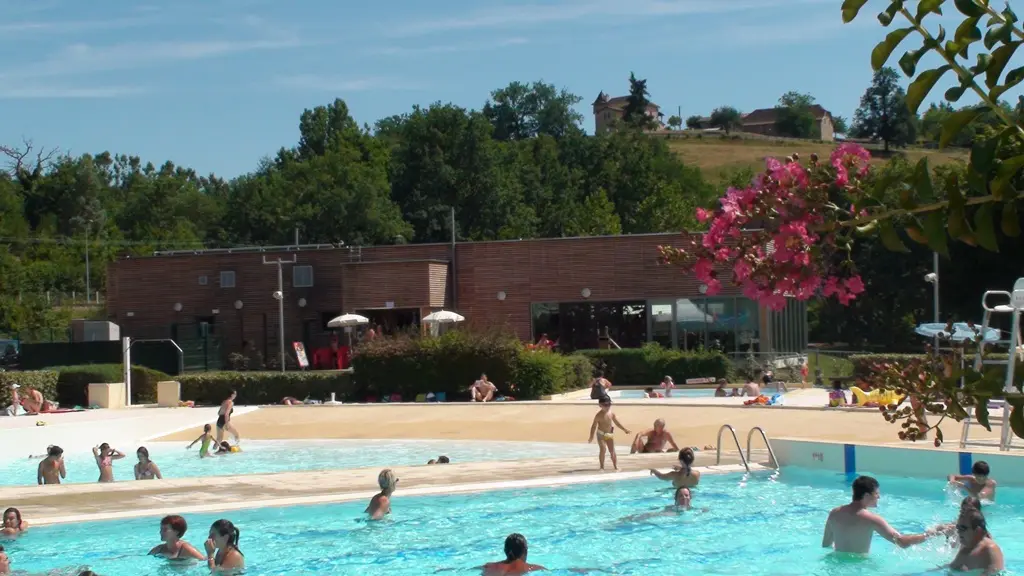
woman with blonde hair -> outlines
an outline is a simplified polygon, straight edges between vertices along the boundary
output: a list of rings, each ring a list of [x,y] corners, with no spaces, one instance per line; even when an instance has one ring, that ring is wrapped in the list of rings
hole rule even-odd
[[[391,510],[390,503],[390,498],[395,490],[399,480],[391,469],[383,469],[378,476],[378,482],[381,492],[373,496],[365,512],[369,514],[371,520],[378,520],[389,514]]]

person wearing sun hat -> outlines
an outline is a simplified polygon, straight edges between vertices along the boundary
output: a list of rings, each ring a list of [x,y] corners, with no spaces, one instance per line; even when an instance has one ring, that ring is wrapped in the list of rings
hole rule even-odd
[[[390,498],[395,490],[399,480],[391,469],[383,469],[378,476],[378,482],[381,492],[373,496],[365,512],[369,514],[371,520],[378,520],[389,514],[391,510],[390,503]]]
[[[16,416],[25,414],[25,412],[21,405],[21,400],[18,393],[19,385],[13,382],[10,386],[12,400],[10,405],[4,408],[0,414],[7,416]]]

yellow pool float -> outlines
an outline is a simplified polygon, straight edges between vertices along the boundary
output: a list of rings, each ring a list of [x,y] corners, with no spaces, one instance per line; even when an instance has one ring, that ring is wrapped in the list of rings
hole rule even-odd
[[[881,390],[877,389],[867,392],[854,385],[848,388],[852,394],[854,399],[853,404],[861,406],[872,403],[884,406],[895,404],[899,404],[904,396],[891,390]]]

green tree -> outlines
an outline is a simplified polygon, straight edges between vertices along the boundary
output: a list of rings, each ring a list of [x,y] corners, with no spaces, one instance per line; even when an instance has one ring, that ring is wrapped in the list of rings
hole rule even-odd
[[[682,126],[683,122],[680,116],[676,115],[671,115],[667,122],[668,126],[672,129],[677,130]]]
[[[635,74],[631,72],[629,80],[630,88],[623,114],[623,121],[626,125],[644,130],[654,128],[657,124],[657,119],[649,113],[650,102],[646,79],[642,80],[636,78]]]
[[[907,109],[905,92],[899,84],[898,74],[893,68],[884,67],[874,74],[871,86],[866,90],[855,113],[852,135],[858,138],[866,138],[876,141],[881,140],[884,144],[884,148],[887,153],[891,146],[903,147],[916,141],[917,127],[917,117]]]
[[[722,129],[728,134],[732,131],[742,127],[742,114],[736,108],[729,106],[722,106],[714,110],[710,117],[710,122],[711,126]]]
[[[815,105],[815,100],[811,95],[792,91],[782,95],[777,106],[776,129],[780,135],[793,138],[813,138],[816,134],[820,136],[811,106]]]
[[[696,115],[691,115],[686,120],[686,124],[687,128],[692,129],[697,129],[701,128],[701,117]]]
[[[491,92],[491,99],[485,105],[482,111],[494,127],[494,138],[501,140],[521,140],[546,135],[558,138],[582,132],[583,116],[573,108],[583,99],[565,90],[557,90],[553,84],[538,81],[531,84],[520,82],[512,82],[506,87]]]
[[[842,116],[833,116],[833,131],[838,134],[847,134],[849,130],[848,122],[846,118]]]

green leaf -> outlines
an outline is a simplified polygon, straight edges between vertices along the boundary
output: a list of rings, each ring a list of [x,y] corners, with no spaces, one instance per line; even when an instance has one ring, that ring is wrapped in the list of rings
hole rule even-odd
[[[974,225],[975,235],[979,246],[992,252],[999,252],[998,243],[995,231],[994,220],[994,209],[993,204],[989,203],[980,206],[974,216]]]
[[[996,154],[1003,137],[1002,132],[989,138],[976,138],[972,146],[970,158],[970,165],[974,171],[983,176],[988,175],[992,168],[996,158]]]
[[[1008,71],[1003,85],[997,86],[990,91],[990,97],[994,100],[998,100],[1002,94],[1024,81],[1024,66]]]
[[[1015,238],[1019,236],[1021,232],[1018,210],[1017,209],[1017,199],[1012,199],[1005,203],[1003,207],[1001,221],[1001,228],[1004,234],[1008,237]]]
[[[885,248],[890,251],[906,253],[910,251],[904,243],[895,229],[894,225],[890,219],[886,219],[879,222],[878,234]]]
[[[1014,12],[1013,12],[1008,3],[1002,14],[1008,23],[1015,23],[1019,20]]]
[[[919,107],[928,94],[934,87],[937,82],[951,67],[949,65],[945,65],[940,68],[924,71],[910,84],[907,90],[906,101],[908,107],[912,114],[917,114]]]
[[[1012,26],[1008,24],[1002,24],[1000,25],[989,28],[985,35],[984,40],[985,48],[991,50],[998,42],[1008,42],[1011,40]]]
[[[861,8],[866,4],[867,0],[844,0],[841,8],[843,21],[845,23],[850,23],[856,18]]]
[[[1019,41],[1004,44],[992,52],[991,57],[991,61],[986,71],[986,85],[990,89],[996,86],[1002,74],[1014,53],[1021,44]]]
[[[1024,438],[1024,407],[1019,406],[1015,406],[1010,415],[1009,422],[1012,430],[1015,435],[1021,438]]]
[[[980,106],[976,106],[959,110],[950,115],[943,123],[939,141],[939,147],[944,148],[969,124],[981,114],[983,110]]]
[[[883,68],[894,50],[914,29],[913,27],[907,27],[894,30],[887,34],[886,38],[881,42],[872,50],[871,59],[872,68],[876,72]]]
[[[926,49],[922,48],[917,50],[911,50],[905,53],[899,60],[899,66],[908,77],[912,77],[915,75],[916,67],[922,57],[926,53]]]
[[[981,40],[983,36],[978,25],[980,18],[976,17],[972,17],[964,20],[957,28],[954,34],[954,41],[963,44],[969,44]]]
[[[1013,187],[1013,181],[1024,167],[1024,155],[1007,158],[1001,162],[996,172],[996,176],[992,182],[992,187],[993,195],[1000,199],[1007,199],[1017,194]]]
[[[929,248],[943,256],[948,257],[949,253],[948,251],[946,223],[944,216],[939,210],[928,214],[924,219],[924,232],[927,239],[927,244]]]
[[[934,13],[938,15],[942,15],[941,6],[945,0],[920,0],[915,19],[919,24],[927,13]]]
[[[976,76],[986,71],[991,62],[991,55],[986,53],[979,53],[977,56],[977,64],[969,69],[972,73],[972,74]]]
[[[916,164],[913,177],[914,187],[917,193],[917,197],[924,202],[930,202],[935,196],[934,187],[931,178],[931,172],[929,168],[928,157],[924,156]]]
[[[944,94],[944,99],[949,102],[957,102],[962,96],[967,88],[966,86],[956,86],[946,90]]]
[[[964,15],[971,18],[979,18],[985,14],[985,11],[972,0],[954,0],[954,3],[957,9]]]
[[[879,14],[878,17],[879,22],[884,26],[889,26],[895,16],[903,6],[903,0],[893,0],[885,11]]]
[[[981,424],[986,430],[991,431],[991,426],[989,422],[988,397],[980,397],[976,406],[975,407],[975,416],[979,424]]]

